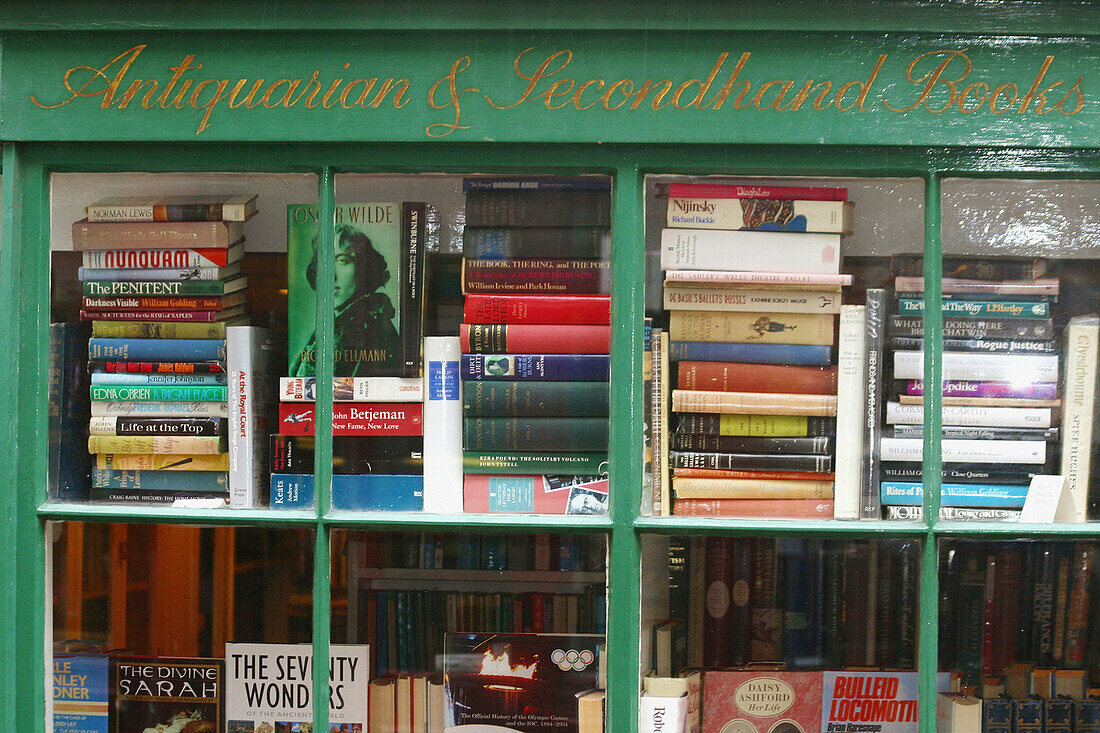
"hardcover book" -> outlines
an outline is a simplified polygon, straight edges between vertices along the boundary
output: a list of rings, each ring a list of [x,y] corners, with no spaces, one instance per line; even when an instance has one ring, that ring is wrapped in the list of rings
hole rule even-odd
[[[839,272],[841,235],[781,232],[710,230],[665,228],[661,233],[661,265],[663,269],[685,269],[774,270],[777,262],[782,262],[785,269],[796,272],[834,275]]]
[[[201,195],[145,196],[120,196],[103,198],[84,208],[89,222],[120,222],[141,221],[158,222],[177,221],[244,221],[256,213],[257,195],[244,194],[226,197]]]
[[[854,206],[851,202],[786,199],[746,198],[697,198],[669,197],[667,204],[666,224],[671,227],[741,230],[836,233],[851,233],[851,213]]]
[[[244,234],[243,223],[238,221],[146,222],[93,222],[83,219],[72,224],[73,249],[78,251],[95,249],[106,250],[133,248],[190,248],[227,247],[243,238]]]
[[[732,731],[748,733],[818,733],[822,730],[822,674],[817,672],[705,670],[703,674],[703,733],[728,733]]]
[[[551,731],[562,733],[581,733],[578,723],[577,694],[596,687],[599,662],[599,645],[605,640],[602,635],[517,634],[481,634],[447,633],[444,639],[444,685],[447,707],[444,731],[450,733],[489,731],[536,733]]]
[[[140,733],[148,729],[220,731],[224,729],[224,661],[217,659],[118,656],[110,659],[111,706],[109,715],[111,733]]]
[[[225,650],[226,677],[225,686],[225,710],[229,730],[235,733],[260,733],[264,731],[293,730],[292,725],[312,724],[314,710],[312,703],[312,650],[310,644],[260,644],[226,643]],[[334,644],[329,646],[329,726],[332,731],[366,733],[369,718],[368,689],[370,674],[369,646]]]
[[[335,211],[336,227],[334,235],[334,376],[400,375],[403,369],[402,308],[401,205],[397,203],[359,203],[337,205]],[[293,204],[287,206],[288,336],[289,376],[314,376],[317,343],[315,330],[316,316],[318,206],[309,204]]]
[[[607,477],[574,475],[499,475],[467,474],[463,481],[463,511],[481,513],[543,514],[566,515],[605,515],[608,510],[608,482]]]

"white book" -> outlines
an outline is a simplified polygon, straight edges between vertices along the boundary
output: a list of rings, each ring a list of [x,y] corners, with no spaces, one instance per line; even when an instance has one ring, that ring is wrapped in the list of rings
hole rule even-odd
[[[1095,315],[1071,318],[1065,332],[1066,373],[1063,397],[1063,407],[1061,473],[1066,479],[1065,487],[1072,501],[1076,522],[1087,522],[1087,500],[1091,460],[1098,344],[1100,340],[1100,322]]]
[[[144,402],[116,401],[92,401],[90,416],[160,417],[229,417],[228,402]]]
[[[820,290],[836,293],[840,287],[851,285],[854,277],[849,274],[821,274],[767,271],[749,272],[750,271],[676,269],[665,271],[664,283],[689,284],[697,286],[770,287],[779,287],[795,289]]]
[[[667,225],[671,227],[736,230],[746,226],[758,231],[760,221],[783,227],[784,231],[836,233],[851,233],[852,202],[838,201],[717,198],[683,198],[669,197],[667,204]]]
[[[167,249],[107,250],[87,250],[82,253],[82,265],[86,268],[114,268],[125,269],[148,268],[215,268],[223,266],[222,258],[210,259],[204,249],[176,248]],[[225,252],[224,264],[231,264],[241,259],[244,254],[244,244],[240,243],[221,251]]]
[[[424,511],[431,513],[461,513],[463,509],[462,405],[459,376],[460,344],[458,337],[433,337],[424,338],[424,374],[425,384],[424,417]]]
[[[840,293],[799,290],[795,286],[790,290],[745,290],[709,287],[691,287],[666,284],[663,293],[664,309],[669,310],[685,309],[701,311],[809,313],[835,314],[840,312],[841,304]]]
[[[958,693],[940,693],[937,698],[936,733],[979,733],[982,729],[982,708],[981,699],[973,697],[968,697]]]
[[[866,324],[866,307],[861,305],[843,305],[840,312],[838,342],[836,440],[834,496],[834,514],[835,518],[858,519],[863,469],[865,431],[862,424],[865,413],[866,383],[864,377],[866,354],[866,340],[864,336]]]
[[[688,703],[688,697],[686,693],[678,697],[659,697],[642,692],[639,701],[639,722],[638,729],[639,733],[684,733],[685,729]]]
[[[942,439],[941,444],[942,461],[953,463],[1010,463],[1043,464],[1046,460],[1046,441],[1016,440],[994,440]],[[905,461],[918,462],[923,459],[923,438],[891,438],[885,437],[880,440],[880,456],[882,461]]]
[[[255,326],[231,326],[226,328],[227,369],[230,418],[228,422],[229,484],[230,506],[234,508],[252,508],[258,506],[267,478],[268,435],[274,425],[270,402],[269,375],[273,345],[269,331]]]
[[[1059,377],[1059,358],[1057,354],[1008,354],[972,352],[943,352],[942,378],[950,380],[1001,381],[1019,383],[1057,382]],[[924,355],[922,351],[894,351],[894,379],[923,379]]]
[[[954,426],[1051,428],[1051,408],[994,407],[944,406],[942,412],[942,425]],[[886,423],[894,424],[924,425],[924,405],[902,405],[896,402],[888,402],[886,408]]]
[[[419,402],[423,400],[423,380],[418,377],[373,376],[367,377],[347,377],[335,376],[333,380],[333,402]],[[279,384],[279,400],[286,402],[314,402],[316,398],[316,377],[281,377]]]
[[[823,274],[838,274],[840,258],[840,234],[835,234],[683,229],[662,229],[661,250],[661,265],[663,269],[777,271]]]

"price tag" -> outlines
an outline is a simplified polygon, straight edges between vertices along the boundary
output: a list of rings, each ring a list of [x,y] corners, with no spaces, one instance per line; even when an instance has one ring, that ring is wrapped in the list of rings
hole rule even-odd
[[[1065,476],[1059,475],[1037,475],[1032,478],[1019,521],[1029,523],[1076,522],[1076,515],[1071,498],[1066,488]]]

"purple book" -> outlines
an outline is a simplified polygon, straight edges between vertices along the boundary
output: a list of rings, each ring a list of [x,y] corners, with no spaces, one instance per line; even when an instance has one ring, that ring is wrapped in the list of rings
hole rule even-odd
[[[943,395],[948,396],[1003,398],[1053,399],[1057,397],[1057,383],[1049,382],[1026,383],[992,382],[961,380],[945,380],[943,384]],[[907,395],[924,395],[923,380],[907,380],[905,390]]]

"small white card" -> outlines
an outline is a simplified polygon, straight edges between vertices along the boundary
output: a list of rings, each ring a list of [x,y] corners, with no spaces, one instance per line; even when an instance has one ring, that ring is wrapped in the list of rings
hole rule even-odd
[[[1032,477],[1019,522],[1030,523],[1075,522],[1076,515],[1071,498],[1065,486],[1066,482],[1064,475],[1038,475]]]

